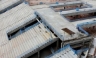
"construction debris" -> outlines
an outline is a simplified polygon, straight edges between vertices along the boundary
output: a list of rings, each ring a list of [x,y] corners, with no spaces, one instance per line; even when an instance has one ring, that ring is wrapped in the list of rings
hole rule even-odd
[[[91,4],[94,2],[92,1],[89,2],[85,0],[84,1],[70,0],[25,0],[17,0],[12,2],[11,0],[10,1],[6,0],[0,0],[1,6],[0,10],[1,14],[0,15],[0,28],[0,58],[25,58],[29,57],[34,58],[45,58],[43,57],[50,58],[89,58],[96,57],[96,19],[95,21],[96,13],[96,7],[95,9],[96,4]],[[52,46],[50,45],[55,44]],[[47,49],[45,48],[50,47]],[[46,49],[47,51],[47,52],[45,51]],[[46,52],[41,52],[44,51]],[[46,54],[48,55],[45,55]],[[50,54],[52,55],[49,55]]]

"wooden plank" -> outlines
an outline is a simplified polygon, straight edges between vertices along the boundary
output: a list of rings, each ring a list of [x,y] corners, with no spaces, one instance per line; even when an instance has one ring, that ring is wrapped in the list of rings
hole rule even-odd
[[[75,34],[75,33],[67,28],[65,28],[61,29],[71,35],[74,34]]]

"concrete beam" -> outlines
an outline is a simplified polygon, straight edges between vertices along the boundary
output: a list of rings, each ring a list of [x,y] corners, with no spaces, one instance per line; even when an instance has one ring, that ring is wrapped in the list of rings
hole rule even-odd
[[[81,1],[75,1],[73,2],[68,2],[55,4],[51,4],[50,6],[56,8],[54,7],[59,7],[70,6],[79,5],[84,3]]]
[[[86,37],[84,38],[80,38],[75,40],[67,41],[66,41],[62,44],[65,45],[69,44],[73,46],[78,44],[78,46],[81,45],[79,46],[83,45],[83,41],[85,45],[86,44],[90,43],[93,39],[92,37]]]
[[[65,16],[70,16],[82,14],[89,13],[96,12],[96,8],[85,8],[81,9],[78,10],[78,11],[75,10],[63,11],[59,13]]]

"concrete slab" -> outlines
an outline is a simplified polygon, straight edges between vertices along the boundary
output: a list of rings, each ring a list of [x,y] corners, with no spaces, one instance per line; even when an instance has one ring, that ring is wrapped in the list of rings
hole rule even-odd
[[[77,31],[77,29],[75,29],[76,27],[74,28],[74,25],[71,24],[70,22],[65,19],[62,16],[53,11],[52,9],[49,8],[38,9],[38,10],[36,10],[36,13],[41,19],[45,23],[46,26],[48,26],[50,29],[53,30],[54,32],[63,42],[64,40],[69,40],[72,39],[74,37],[75,38],[78,37],[78,35],[73,35],[73,37],[71,36],[66,34],[67,33],[62,30],[63,28],[69,28],[70,29],[68,26],[72,26],[73,28],[71,28],[72,31],[74,31],[75,33],[80,33]],[[67,36],[67,37],[66,36]],[[75,36],[75,37],[74,36]],[[65,38],[66,37],[66,38]]]

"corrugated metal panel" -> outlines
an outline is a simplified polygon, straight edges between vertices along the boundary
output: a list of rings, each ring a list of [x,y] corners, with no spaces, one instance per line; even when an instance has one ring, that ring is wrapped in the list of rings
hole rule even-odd
[[[14,6],[19,4],[23,2],[22,0],[1,0],[0,3],[0,13],[4,13],[3,12],[8,10],[9,9],[14,7]]]
[[[23,3],[21,3],[21,4],[16,7],[15,7],[4,13],[3,12],[1,16],[0,14],[0,20],[7,16],[9,16],[13,14],[23,8],[27,7],[27,5]]]
[[[53,54],[45,58],[77,58],[77,56],[74,52],[70,46],[66,46],[57,51]]]
[[[7,28],[9,26],[9,27],[17,23],[16,23],[24,20],[24,21],[27,21],[28,18],[31,19],[31,17],[34,17],[35,18],[36,16],[34,15],[34,11],[27,4],[26,7],[23,7],[23,8],[21,7],[19,8],[19,6],[17,6],[16,8],[19,8],[19,10],[16,11],[16,9],[11,10],[14,13],[10,14],[10,16],[8,16],[5,14],[5,17],[3,16],[3,18],[1,16],[0,19],[2,20],[0,22],[1,24],[0,24],[2,28],[0,28],[0,30]],[[16,12],[14,12],[15,10]],[[22,5],[23,6],[23,5]],[[20,9],[21,8],[21,9]],[[2,15],[1,15],[2,16]],[[11,22],[11,23],[10,22]]]
[[[54,40],[55,36],[53,34],[52,37],[54,38],[50,38],[50,34],[47,29],[43,28],[45,27],[39,24],[40,25],[36,26],[33,28],[20,35],[16,37],[5,45],[1,47],[0,46],[1,49],[0,50],[3,50],[1,51],[0,52],[0,58],[7,58],[5,57],[10,58],[16,58],[14,57],[18,56],[23,53],[30,49],[33,49],[33,51],[37,48],[41,47],[42,45],[46,45],[44,44],[50,41],[50,40]],[[41,28],[40,30],[38,26],[42,27]],[[5,48],[5,47],[9,47],[10,48]],[[48,33],[45,32],[46,30],[47,32]]]
[[[49,40],[55,40],[54,38],[57,38],[52,34],[53,39],[52,37],[51,39],[49,31],[48,30],[44,28],[44,26],[39,24],[40,27],[41,25],[41,29],[40,30],[38,26],[36,26],[33,28],[32,28],[29,30],[23,33],[18,36],[17,36],[11,40],[9,42],[7,35],[7,33],[11,31],[12,30],[13,30],[18,27],[24,25],[25,23],[35,19],[36,17],[36,15],[35,15],[33,10],[32,10],[30,6],[26,5],[23,3],[18,6],[10,10],[9,11],[4,13],[0,15],[1,16],[0,19],[0,26],[3,28],[0,28],[0,58],[16,58],[18,56],[23,56],[27,53],[26,52],[28,53],[33,51],[33,52],[38,48],[43,48],[40,46],[47,45],[45,44],[51,41]],[[47,32],[47,33],[45,32],[46,30]]]

